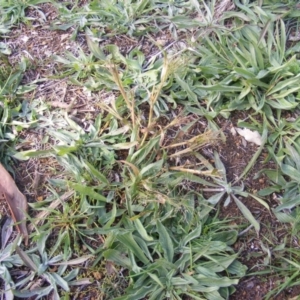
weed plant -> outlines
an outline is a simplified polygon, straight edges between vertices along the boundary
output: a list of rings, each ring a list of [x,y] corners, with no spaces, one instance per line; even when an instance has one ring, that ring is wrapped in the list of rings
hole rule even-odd
[[[81,6],[76,3],[54,3],[60,15],[51,28],[65,30],[73,28],[73,37],[84,31],[90,54],[81,49],[53,57],[57,64],[57,77],[68,77],[70,82],[84,88],[99,111],[85,129],[72,119],[69,112],[58,109],[49,109],[39,98],[27,103],[19,94],[30,91],[35,85],[22,86],[22,75],[27,67],[24,60],[16,70],[6,60],[7,50],[1,43],[0,96],[0,149],[2,157],[12,156],[22,160],[50,157],[58,162],[63,170],[59,177],[50,178],[48,184],[50,196],[42,201],[29,204],[33,210],[44,214],[30,219],[32,232],[30,249],[22,249],[20,236],[8,243],[9,236],[3,228],[0,256],[0,276],[4,280],[6,297],[43,297],[50,294],[56,299],[72,296],[72,286],[91,283],[83,275],[83,269],[102,271],[104,263],[121,283],[126,277],[127,289],[113,293],[104,279],[97,293],[108,294],[117,299],[182,299],[187,296],[192,299],[228,299],[246,271],[232,248],[238,237],[237,228],[228,222],[217,220],[216,207],[224,199],[226,205],[233,200],[259,235],[260,225],[240,197],[252,197],[269,210],[267,202],[261,198],[278,192],[279,206],[271,210],[280,221],[291,224],[293,236],[298,233],[298,193],[300,165],[298,138],[298,118],[293,121],[284,119],[284,111],[297,112],[299,101],[299,61],[296,44],[289,47],[289,31],[297,29],[295,2],[290,2],[285,6],[269,3],[262,4],[255,1],[234,1],[237,12],[226,12],[220,19],[215,17],[216,2],[166,3],[143,1],[101,2],[93,1]],[[261,131],[263,142],[239,178],[233,182],[228,182],[225,167],[216,151],[213,162],[208,162],[200,153],[201,148],[219,141],[221,133],[214,119],[220,115],[227,118],[235,110],[245,110],[261,116],[261,122],[250,116],[248,122],[240,121],[238,125]],[[166,49],[149,59],[138,48],[123,56],[116,45],[98,46],[102,40],[116,34],[125,34],[134,38],[147,34],[156,33],[168,28],[173,37],[193,35],[186,43],[186,47],[177,53]],[[260,197],[245,190],[242,180],[253,166],[264,148],[277,165],[277,170],[263,170],[274,184],[260,192]],[[283,244],[267,252],[271,263],[271,254],[279,258],[282,253],[291,254],[273,267],[289,279],[274,292],[298,284],[297,250],[291,249],[285,251]],[[9,2],[2,6],[0,34],[20,22],[27,22],[26,9],[31,6],[39,10],[39,1],[25,3]],[[6,146],[10,142],[18,143],[18,133],[29,127],[43,133],[48,147],[17,152]],[[195,122],[188,117],[192,114],[206,117],[208,127],[192,138],[186,134]],[[100,90],[110,92],[112,96],[109,103],[93,92]],[[170,117],[179,104],[184,108],[182,115]],[[180,140],[170,138],[170,131],[182,131]],[[207,199],[203,196],[203,190],[214,194]],[[22,267],[26,274],[14,275]],[[59,208],[50,205],[58,200]],[[191,20],[193,13],[198,16]]]

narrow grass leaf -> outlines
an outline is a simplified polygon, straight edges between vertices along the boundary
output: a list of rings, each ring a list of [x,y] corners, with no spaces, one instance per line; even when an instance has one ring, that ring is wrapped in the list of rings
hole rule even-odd
[[[67,292],[70,290],[67,282],[60,276],[56,273],[52,272],[54,273],[48,273],[48,275],[53,277],[54,281],[62,288]]]
[[[146,273],[162,288],[164,288],[164,286],[162,282],[160,280],[156,274],[149,272],[150,273]]]
[[[150,243],[146,243],[143,239],[138,236],[135,236],[134,238],[143,251],[146,256],[148,257],[151,262],[153,262],[153,259],[150,252],[147,244],[148,244]]]
[[[299,270],[300,268],[300,264],[299,264],[284,257],[281,258],[283,259],[287,262],[295,267]]]
[[[140,174],[142,178],[148,177],[151,176],[157,176],[160,172],[162,168],[164,161],[163,159],[160,160],[154,163],[149,164],[141,170]]]
[[[184,246],[189,242],[197,238],[201,235],[202,229],[202,225],[200,224],[196,224],[196,228],[186,236],[183,239],[181,243],[182,246]]]
[[[107,202],[107,200],[106,198],[95,191],[94,188],[93,188],[76,183],[75,183],[68,181],[66,182],[68,186],[83,195],[85,195],[90,197],[93,199],[95,199],[100,201]]]
[[[26,151],[18,152],[13,155],[13,157],[19,160],[28,160],[29,158],[38,157],[46,157],[50,156],[55,153],[55,151],[51,149],[47,150],[30,150]]]
[[[152,152],[154,147],[158,146],[160,140],[160,136],[156,137],[157,138],[152,139],[140,149],[134,153],[130,159],[130,162],[136,164],[136,165],[140,165],[146,158],[148,155],[148,154]]]
[[[69,286],[79,286],[88,285],[93,283],[90,278],[84,278],[77,280],[68,282]]]
[[[169,262],[173,262],[174,252],[173,243],[164,225],[158,220],[157,220],[156,224],[157,226],[157,230],[159,234],[159,241],[163,249],[165,257]]]
[[[199,280],[199,285],[202,286],[221,287],[227,287],[238,284],[239,280],[237,279],[230,279],[227,277],[214,278],[210,277],[204,278],[206,277],[199,277],[198,282]],[[196,286],[193,286],[193,289],[196,290]],[[195,276],[196,278],[198,277],[196,276]]]
[[[127,233],[123,234],[119,234],[116,238],[130,251],[141,261],[145,264],[148,264],[149,262],[149,261],[145,255],[142,250],[136,242],[133,237],[131,233]]]
[[[250,211],[238,198],[233,195],[232,196],[233,198],[238,207],[244,216],[254,227],[257,233],[259,233],[260,229],[260,225],[258,221],[254,218]]]
[[[103,257],[108,260],[112,261],[121,266],[126,268],[131,269],[132,265],[131,264],[130,259],[120,252],[116,250],[112,249],[110,249],[103,252]]]
[[[256,200],[262,205],[269,210],[270,210],[270,208],[268,204],[262,199],[253,194],[249,193],[249,194],[252,198]]]
[[[35,289],[28,291],[30,290],[21,290],[23,291],[14,290],[14,292],[13,292],[16,297],[29,299],[34,296],[38,295],[40,298],[44,296],[48,296],[51,292],[53,290],[53,286],[51,284],[50,286],[43,288],[39,288]]]
[[[133,221],[136,229],[141,236],[145,241],[153,241],[153,237],[149,236],[145,228],[140,220],[141,219],[137,219]]]
[[[279,94],[275,94],[272,96],[276,99],[279,99],[287,97],[287,96],[296,92],[300,90],[300,87],[298,86],[291,88],[287,90],[285,90]],[[299,80],[300,82],[300,79]]]
[[[175,74],[175,79],[176,77],[177,82],[182,88],[183,89],[185,90],[187,94],[189,99],[193,101],[195,103],[197,103],[198,99],[196,94],[192,91],[189,85],[178,76],[180,75]]]
[[[299,81],[300,74],[296,76],[288,79],[286,79],[276,84],[271,90],[267,92],[267,96],[269,96],[275,93],[276,92],[281,91],[286,88],[290,86],[295,84],[298,85]]]
[[[213,195],[208,199],[206,200],[213,205],[215,205],[222,199],[226,192],[224,191],[221,192]]]
[[[88,255],[84,256],[74,259],[64,262],[50,264],[53,265],[61,265],[68,266],[80,264],[84,263],[84,262],[93,257],[92,255]]]
[[[38,271],[38,268],[32,260],[28,255],[27,253],[22,250],[18,245],[16,248],[16,251],[26,266],[33,271],[36,272]]]
[[[105,54],[104,53],[100,48],[98,44],[92,40],[92,36],[93,34],[89,28],[87,26],[85,33],[87,44],[92,54],[97,58],[101,60],[105,60],[106,58]]]
[[[215,151],[214,152],[215,165],[218,170],[221,171],[222,175],[223,178],[226,179],[226,169],[220,158],[219,154]]]
[[[107,147],[113,149],[118,150],[126,150],[138,145],[138,142],[136,141],[132,142],[129,142],[114,144]]]
[[[299,171],[291,166],[286,164],[282,164],[281,167],[282,172],[287,175],[291,177],[291,178],[297,182],[300,182],[300,171]]]
[[[109,229],[114,222],[116,217],[117,212],[116,201],[113,202],[113,207],[111,211],[111,215],[109,219],[103,228],[105,229]]]
[[[88,172],[97,180],[99,180],[107,185],[109,185],[109,182],[104,175],[97,170],[94,166],[87,161],[82,158],[81,161],[81,162]]]

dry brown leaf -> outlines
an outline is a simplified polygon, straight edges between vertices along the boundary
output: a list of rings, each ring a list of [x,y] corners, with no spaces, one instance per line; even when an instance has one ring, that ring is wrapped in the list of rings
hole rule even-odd
[[[20,192],[12,178],[0,162],[0,194],[6,201],[8,205],[11,212],[11,216],[16,223],[17,230],[23,235],[25,244],[26,246],[28,243],[28,233],[26,225],[26,213],[28,207],[26,197]]]

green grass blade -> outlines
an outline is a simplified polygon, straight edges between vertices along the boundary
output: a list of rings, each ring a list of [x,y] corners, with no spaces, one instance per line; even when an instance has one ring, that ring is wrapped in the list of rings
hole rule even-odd
[[[158,219],[156,223],[157,227],[157,230],[159,234],[159,241],[162,247],[166,258],[169,262],[173,262],[174,252],[173,243],[164,225],[163,225]]]

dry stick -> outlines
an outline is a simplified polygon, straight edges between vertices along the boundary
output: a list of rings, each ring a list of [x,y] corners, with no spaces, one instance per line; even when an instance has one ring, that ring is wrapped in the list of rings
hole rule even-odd
[[[183,168],[179,166],[180,167],[169,167],[169,170],[173,170],[178,171],[189,173],[200,175],[208,175],[213,176],[212,173],[213,172],[209,170],[203,171],[198,170],[190,169]],[[218,177],[217,175],[216,177]]]
[[[115,65],[109,67],[111,74],[112,74],[115,81],[118,86],[123,97],[127,105],[131,112],[131,116],[133,127],[134,129],[135,125],[135,121],[134,104],[134,97],[132,97],[132,101],[129,100],[127,96],[126,92],[123,87],[117,70],[115,66]]]
[[[49,210],[47,211],[45,210],[41,212],[34,218],[36,219],[33,223],[28,226],[30,232],[31,232],[35,226],[40,225],[44,222],[47,215],[49,215],[51,211]],[[49,209],[54,209],[62,203],[69,199],[75,192],[73,191],[69,191],[64,194],[59,198],[50,204]]]
[[[155,91],[154,92],[155,87],[154,86],[150,97],[150,108],[148,120],[148,124],[147,128],[149,129],[151,127],[153,115],[154,107],[155,103],[156,103],[160,93],[166,80],[168,76],[167,71],[168,65],[167,67],[165,62],[164,65],[167,68],[164,70],[163,68],[162,72],[165,71],[165,72],[164,76],[162,78],[157,90]],[[142,147],[148,136],[148,134],[149,130],[146,130],[141,143],[140,146],[141,147]]]

